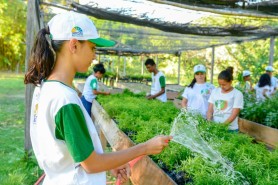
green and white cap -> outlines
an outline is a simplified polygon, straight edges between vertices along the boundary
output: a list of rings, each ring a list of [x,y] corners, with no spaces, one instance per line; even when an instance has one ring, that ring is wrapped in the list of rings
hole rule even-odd
[[[206,69],[204,65],[200,64],[195,66],[194,67],[194,74],[198,72],[200,72],[205,73],[206,71]]]
[[[267,66],[265,69],[266,71],[273,72],[274,70],[275,69],[271,66]]]
[[[97,30],[93,22],[85,15],[77,13],[72,11],[68,11],[68,12],[55,15],[49,22],[48,24],[52,40],[69,40],[73,38],[77,39],[78,40],[87,40],[93,43],[98,47],[110,47],[115,45],[116,43],[115,41],[109,40],[99,37]]]

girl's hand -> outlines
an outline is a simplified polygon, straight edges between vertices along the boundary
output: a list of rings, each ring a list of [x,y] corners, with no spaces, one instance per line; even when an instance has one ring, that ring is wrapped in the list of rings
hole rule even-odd
[[[162,152],[163,149],[168,146],[169,141],[174,137],[171,136],[157,136],[145,142],[144,144],[146,148],[145,149],[145,153],[146,155],[157,154],[161,152]]]
[[[120,180],[121,184],[123,184],[127,182],[129,180],[131,171],[130,170],[130,166],[127,162],[127,164],[121,166],[115,169],[111,170],[112,175],[116,177]]]

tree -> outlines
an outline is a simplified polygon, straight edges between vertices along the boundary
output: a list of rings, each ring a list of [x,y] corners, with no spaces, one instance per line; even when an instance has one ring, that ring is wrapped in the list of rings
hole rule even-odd
[[[21,0],[0,0],[0,62],[0,70],[20,71],[24,71],[25,49],[26,48],[25,43],[26,18],[26,11],[27,7],[26,3]]]

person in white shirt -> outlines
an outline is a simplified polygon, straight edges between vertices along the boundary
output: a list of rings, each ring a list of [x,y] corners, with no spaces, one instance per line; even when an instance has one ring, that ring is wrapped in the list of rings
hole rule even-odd
[[[209,102],[209,106],[207,114],[207,118],[208,120],[212,120],[217,123],[228,124],[229,126],[229,130],[232,132],[238,132],[238,116],[240,111],[243,107],[243,94],[238,90],[232,86],[232,83],[233,79],[232,75],[229,71],[225,70],[218,75],[218,83],[220,87],[213,90],[210,97],[208,101]]]
[[[106,176],[105,171],[113,169],[114,174],[119,178],[122,183],[127,182],[130,171],[129,161],[143,155],[158,154],[167,146],[171,136],[157,136],[145,142],[120,151],[104,154],[100,140],[97,131],[91,118],[87,113],[77,93],[72,87],[73,80],[76,72],[86,72],[95,56],[96,47],[110,47],[115,45],[114,41],[104,39],[99,37],[93,22],[87,16],[70,11],[56,15],[51,19],[46,28],[41,29],[38,33],[32,50],[29,69],[25,75],[24,84],[35,84],[31,109],[30,126],[30,133],[33,150],[39,165],[43,169],[45,176],[43,183],[45,185],[106,185]]]
[[[110,95],[110,92],[105,92],[99,91],[98,86],[98,79],[102,78],[106,71],[103,64],[101,63],[97,64],[93,67],[93,69],[94,73],[88,77],[87,78],[84,87],[81,99],[83,104],[87,111],[90,116],[91,116],[91,109],[93,100],[100,94],[105,95]]]
[[[183,108],[187,108],[189,111],[201,114],[205,119],[207,117],[206,116],[208,108],[208,100],[212,91],[214,88],[214,86],[206,81],[206,69],[204,65],[200,64],[195,66],[194,67],[194,78],[189,86],[186,87],[182,95],[183,99],[181,104]]]
[[[278,79],[277,78],[273,76],[274,68],[271,66],[267,66],[265,69],[267,74],[270,76],[271,80],[271,94],[274,94],[276,92],[278,84],[277,85],[278,81],[277,83]]]
[[[162,72],[158,70],[154,61],[154,60],[149,58],[149,59],[146,60],[145,65],[147,69],[151,74],[152,72],[152,78],[151,93],[145,98],[150,99],[156,99],[162,101],[160,102],[165,102],[167,101],[166,88],[166,80],[165,76]]]
[[[266,74],[261,75],[259,80],[255,87],[256,93],[256,98],[258,102],[263,101],[268,98],[270,98],[273,91],[272,92],[271,83],[271,79],[269,75],[270,74],[264,73]]]
[[[244,70],[242,74],[243,80],[243,82],[239,83],[237,86],[241,89],[246,93],[250,93],[248,92],[253,91],[253,89],[251,79],[251,72],[248,70]]]

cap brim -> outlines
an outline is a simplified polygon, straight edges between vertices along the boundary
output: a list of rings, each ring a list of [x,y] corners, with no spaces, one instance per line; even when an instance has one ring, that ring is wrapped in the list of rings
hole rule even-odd
[[[89,39],[88,41],[92,42],[92,43],[96,44],[97,47],[111,47],[116,45],[116,42],[114,41],[101,38],[96,38],[98,39]]]
[[[206,73],[206,71],[204,71],[198,70],[200,71],[196,71],[195,73],[199,72]]]

